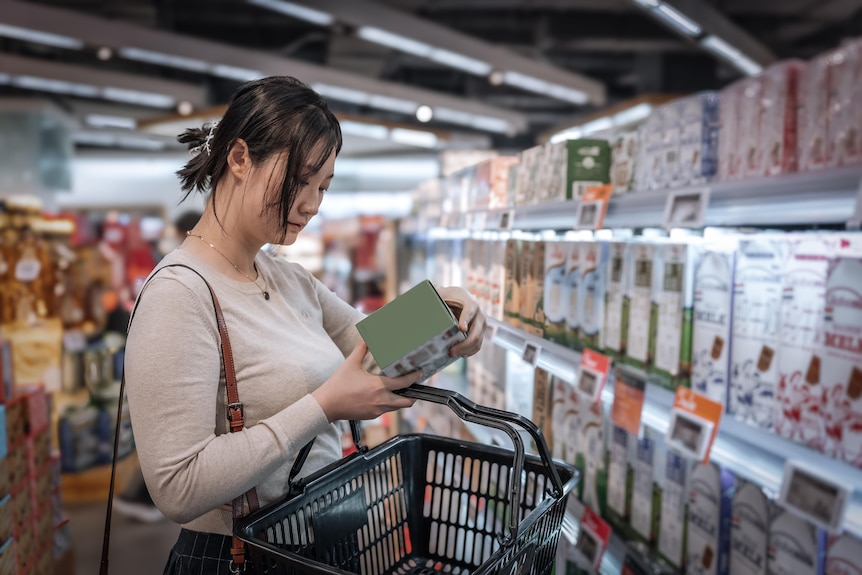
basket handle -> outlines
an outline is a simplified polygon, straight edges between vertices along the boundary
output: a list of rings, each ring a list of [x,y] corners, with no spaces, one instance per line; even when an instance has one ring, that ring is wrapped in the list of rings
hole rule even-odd
[[[446,405],[462,420],[480,424],[502,430],[512,439],[515,448],[514,453],[513,479],[510,483],[510,497],[511,511],[509,521],[509,537],[501,537],[501,544],[507,546],[512,544],[517,540],[518,524],[517,508],[520,501],[520,477],[523,470],[525,455],[525,449],[522,438],[513,426],[519,426],[526,430],[536,444],[540,457],[546,468],[553,487],[550,493],[554,498],[559,498],[563,493],[563,485],[540,430],[533,422],[526,418],[510,412],[482,406],[453,391],[417,384],[395,391],[399,395]]]

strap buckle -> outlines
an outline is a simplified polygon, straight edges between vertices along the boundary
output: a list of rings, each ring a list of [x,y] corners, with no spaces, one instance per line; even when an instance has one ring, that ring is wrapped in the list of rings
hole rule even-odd
[[[232,412],[235,408],[239,410],[240,419],[244,419],[244,408],[242,402],[235,402],[229,404],[226,406],[227,416],[228,421],[233,421]]]
[[[245,560],[240,564],[236,564],[232,559],[229,566],[229,569],[232,574],[236,574],[245,573],[247,564],[247,560]]]

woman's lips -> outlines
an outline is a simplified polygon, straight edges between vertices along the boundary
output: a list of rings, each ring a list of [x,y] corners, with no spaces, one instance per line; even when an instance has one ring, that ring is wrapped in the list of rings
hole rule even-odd
[[[304,224],[300,224],[292,222],[289,222],[289,226],[291,230],[297,231],[297,232],[302,230],[304,228]]]

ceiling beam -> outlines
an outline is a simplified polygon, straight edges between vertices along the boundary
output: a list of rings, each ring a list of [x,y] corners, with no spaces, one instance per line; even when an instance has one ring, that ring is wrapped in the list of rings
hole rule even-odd
[[[263,52],[185,36],[176,33],[140,27],[117,21],[95,17],[68,10],[53,8],[15,0],[0,0],[0,12],[6,24],[78,38],[93,47],[134,48],[159,52],[204,62],[210,65],[230,66],[250,76],[291,75],[313,86],[326,85],[412,102],[418,105],[446,108],[483,118],[506,122],[510,133],[520,133],[529,129],[526,116],[515,111],[497,108],[475,101],[367,77]]]

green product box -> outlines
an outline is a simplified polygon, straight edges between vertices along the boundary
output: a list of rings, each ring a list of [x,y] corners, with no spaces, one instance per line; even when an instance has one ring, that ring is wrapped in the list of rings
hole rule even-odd
[[[566,171],[567,199],[580,199],[588,188],[610,183],[610,174],[611,154],[609,142],[600,139],[567,140],[567,167]]]
[[[357,329],[367,345],[369,350],[385,376],[396,377],[420,369],[423,373],[423,378],[427,379],[456,360],[447,354],[451,346],[465,339],[465,335],[458,327],[456,318],[429,281],[425,280],[356,324]]]

